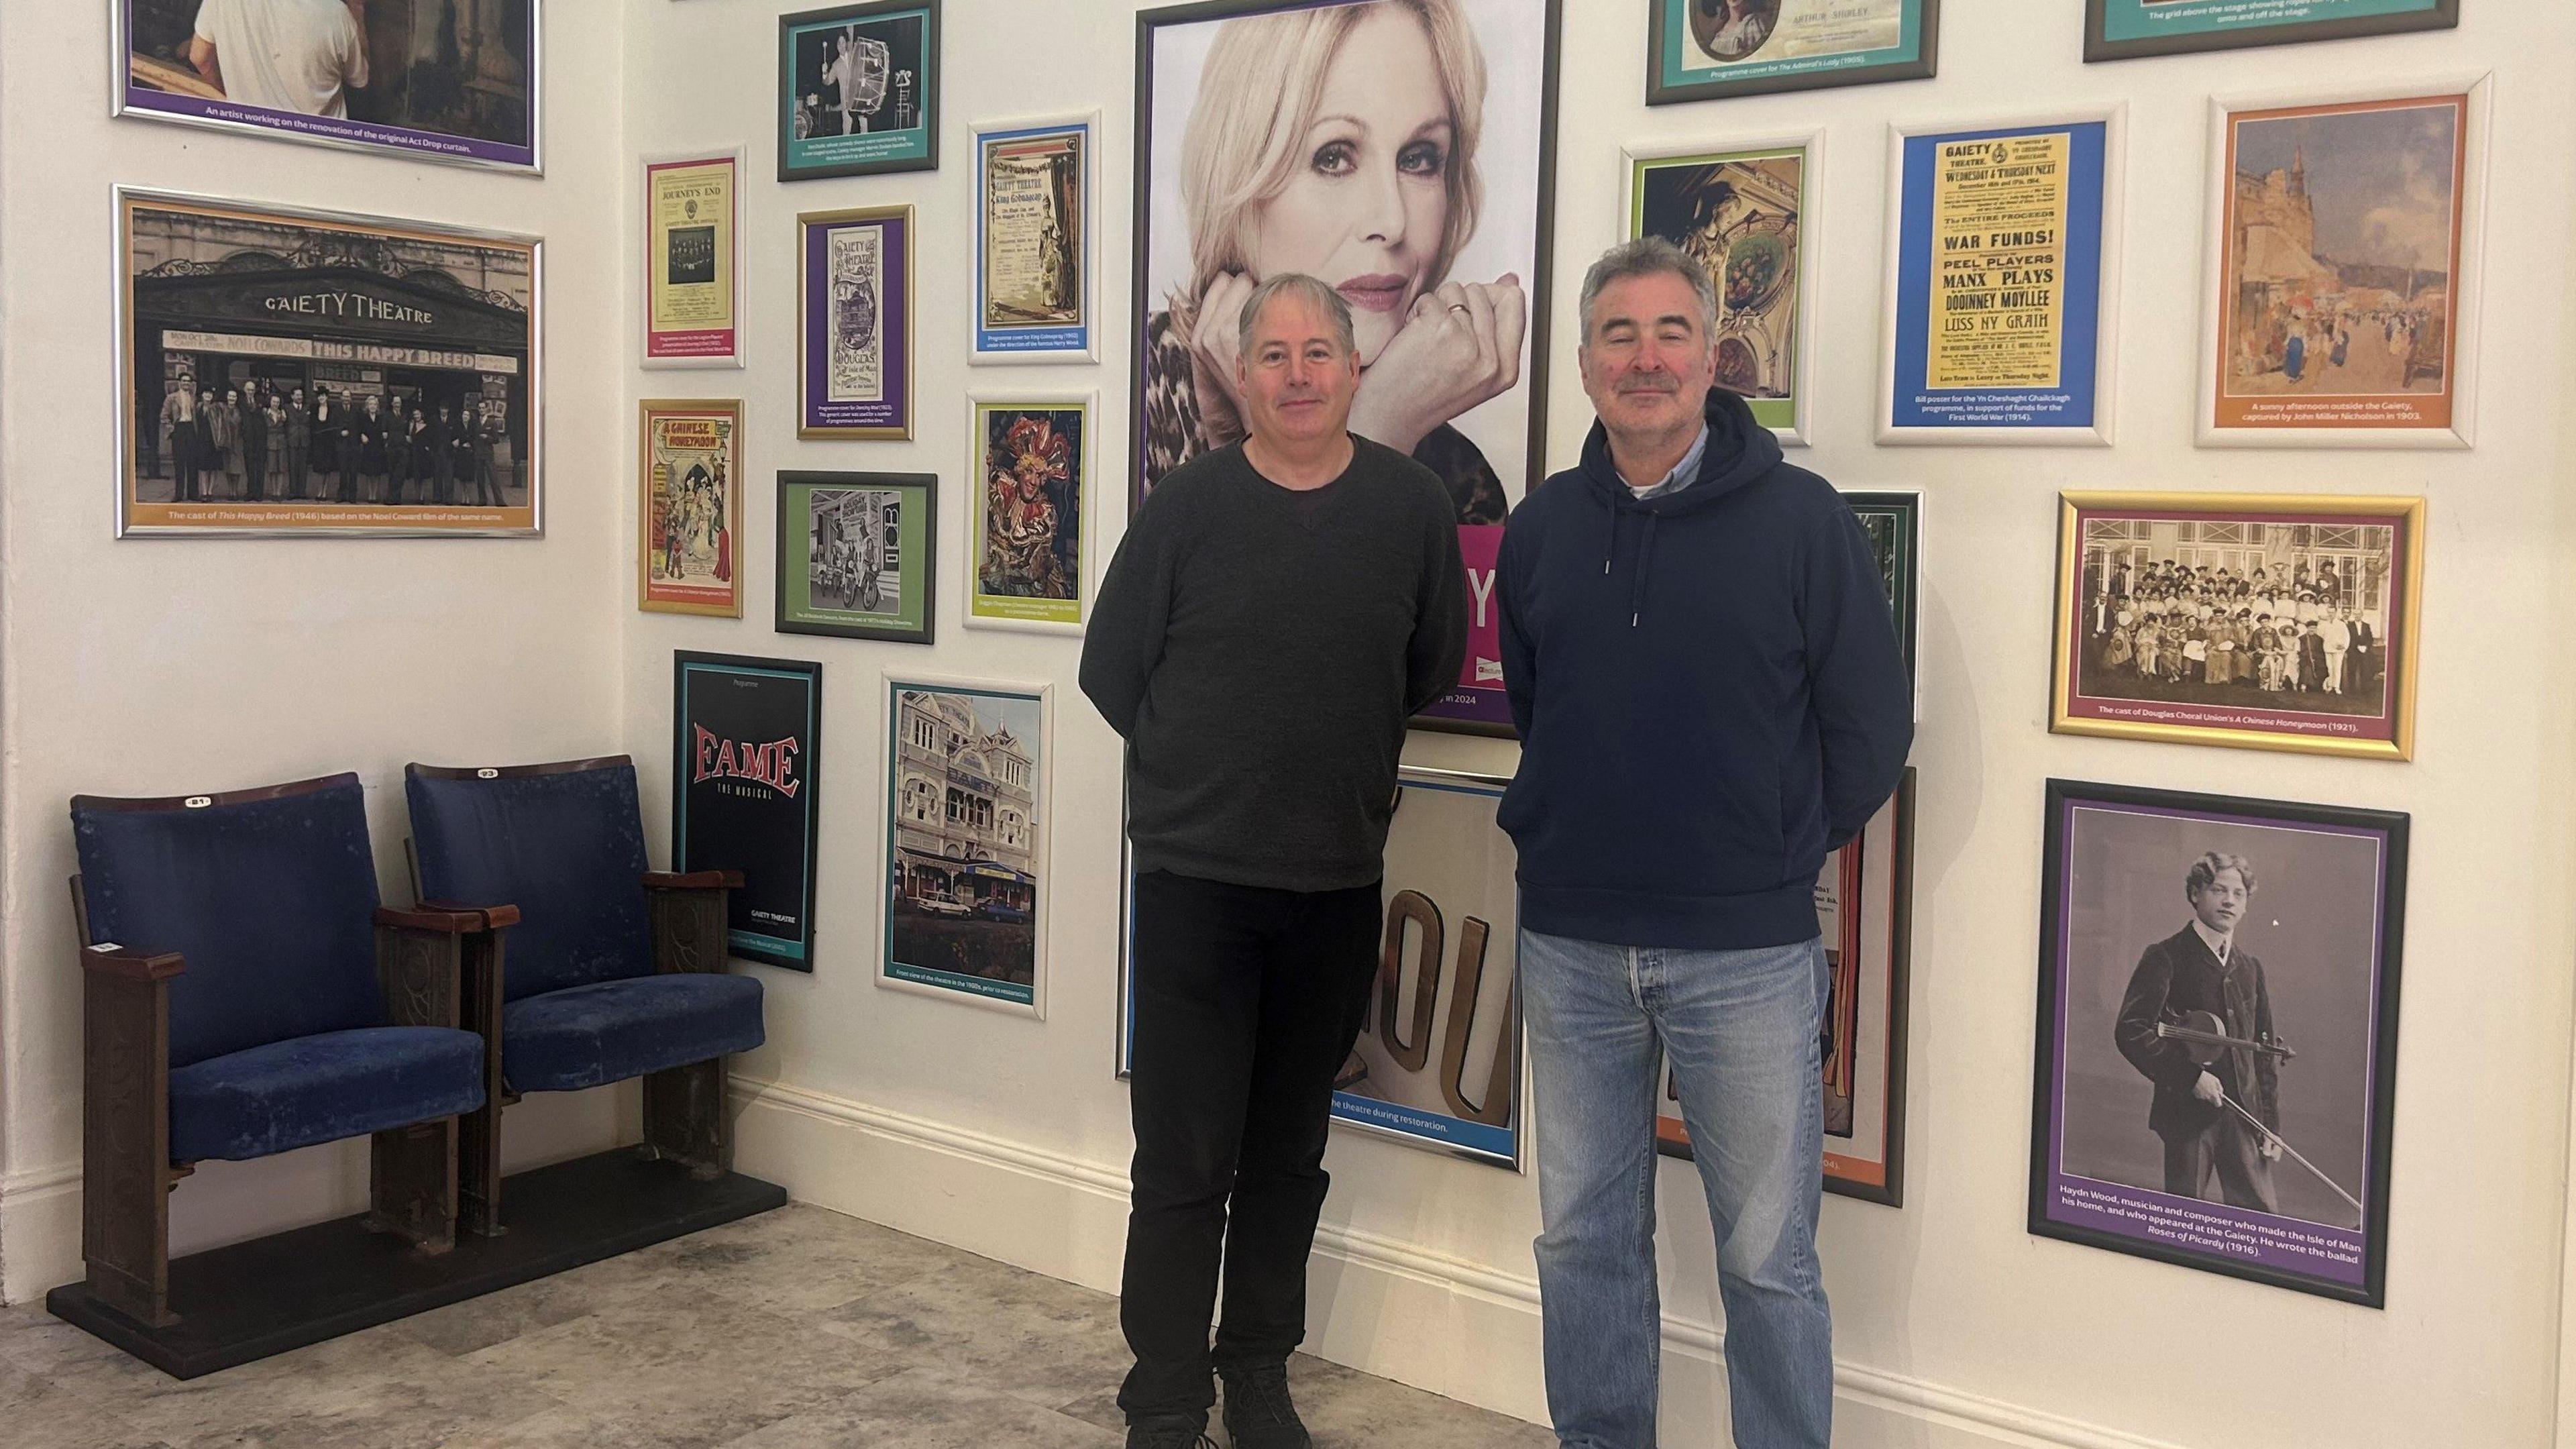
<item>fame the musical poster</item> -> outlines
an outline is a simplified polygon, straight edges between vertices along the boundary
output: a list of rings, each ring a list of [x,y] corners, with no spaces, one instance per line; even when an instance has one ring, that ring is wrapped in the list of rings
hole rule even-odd
[[[2047,792],[2028,1228],[2031,1233],[2383,1308],[2409,817],[2389,812],[2051,780]]]
[[[1889,221],[1889,287],[1880,442],[2094,444],[2112,442],[2112,309],[2106,300],[2117,296],[2122,112],[2117,108],[2083,118],[2002,127],[1891,132],[1890,162],[1899,190]]]
[[[644,367],[743,366],[740,334],[742,287],[739,247],[739,185],[742,153],[734,151],[646,160],[644,185],[646,256]]]
[[[673,869],[682,873],[701,868],[740,869],[745,883],[730,893],[729,949],[733,955],[804,972],[814,967],[821,664],[678,651],[675,655],[673,771]]]

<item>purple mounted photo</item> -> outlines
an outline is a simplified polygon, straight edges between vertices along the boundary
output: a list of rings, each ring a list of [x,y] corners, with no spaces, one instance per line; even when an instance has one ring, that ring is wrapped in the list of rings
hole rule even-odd
[[[2049,780],[2029,1222],[2030,1232],[2383,1308],[2408,817],[2404,814]]]
[[[267,134],[284,139],[528,172],[539,172],[541,0],[373,0],[361,7],[339,0],[111,0],[115,34],[114,113]]]
[[[805,214],[799,217],[799,436],[803,438],[910,439],[913,413],[910,383],[912,311],[911,206],[890,206]]]

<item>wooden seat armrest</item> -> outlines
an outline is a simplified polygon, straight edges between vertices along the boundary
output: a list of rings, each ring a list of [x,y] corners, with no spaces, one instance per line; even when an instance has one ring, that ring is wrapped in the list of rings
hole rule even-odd
[[[645,872],[643,879],[644,886],[652,890],[697,889],[721,887],[728,888],[740,888],[744,882],[742,872],[734,870],[705,870],[685,873],[665,872]]]
[[[482,917],[482,929],[497,929],[521,923],[522,915],[518,907],[511,904],[480,906],[442,900],[423,900],[416,903],[415,910],[432,913],[477,915]]]
[[[515,923],[518,917],[516,906],[480,907],[448,907],[441,904],[424,903],[413,908],[378,907],[373,915],[376,926],[457,934],[471,933]],[[507,913],[508,920],[499,919],[500,913]]]
[[[100,943],[83,948],[80,954],[84,969],[102,974],[142,981],[163,981],[184,973],[184,962],[180,953],[151,953],[111,942]]]

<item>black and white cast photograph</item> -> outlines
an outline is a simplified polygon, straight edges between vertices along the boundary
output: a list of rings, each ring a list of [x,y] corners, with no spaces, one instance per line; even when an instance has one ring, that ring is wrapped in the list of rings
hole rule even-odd
[[[534,171],[538,166],[540,0],[113,0],[124,59],[116,107],[120,114],[255,131],[287,139],[351,146],[425,159]]]
[[[2383,1258],[2407,818],[2389,813],[2050,781],[2031,1230],[2375,1303]]]
[[[126,326],[122,346],[126,397],[119,519],[123,532],[381,532],[425,534],[532,532],[537,528],[538,298],[540,245],[534,238],[121,190],[118,205]]]

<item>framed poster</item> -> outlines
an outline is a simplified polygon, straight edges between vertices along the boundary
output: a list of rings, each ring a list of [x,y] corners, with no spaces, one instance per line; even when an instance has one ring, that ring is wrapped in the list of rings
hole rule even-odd
[[[341,14],[319,7],[289,28],[263,0],[108,0],[114,32],[113,113],[238,131],[425,160],[534,172],[540,169],[542,0],[493,0],[461,9],[417,0],[370,0]]]
[[[1414,719],[1422,727],[1509,735],[1492,575],[1508,509],[1545,475],[1543,439],[1560,0],[1217,0],[1139,12],[1136,148],[1131,514],[1162,476],[1201,453],[1240,441],[1244,428],[1234,396],[1239,308],[1259,280],[1282,270],[1318,275],[1351,302],[1362,372],[1350,429],[1425,462],[1448,486],[1457,514],[1469,596],[1471,632],[1458,686]],[[1390,228],[1378,198],[1400,198],[1403,224]],[[1402,145],[1368,145],[1368,137],[1404,136]]]
[[[1936,74],[1940,0],[1648,0],[1647,105],[1661,105],[1816,88],[1927,78]]]
[[[1917,678],[1919,714],[1919,672],[1917,664],[1918,615],[1922,542],[1922,493],[1912,491],[1846,492],[1842,495],[1860,522],[1885,587],[1909,676]]]
[[[744,366],[741,338],[743,286],[739,249],[741,150],[646,159],[644,163],[645,311],[643,367]]]
[[[1829,984],[1820,1045],[1824,1117],[1823,1186],[1829,1191],[1894,1207],[1902,1206],[1905,1125],[1916,770],[1907,767],[1896,792],[1859,836],[1831,856],[1818,877],[1815,898],[1828,962]],[[1666,1155],[1688,1158],[1694,1155],[1677,1088],[1667,1067],[1657,1094],[1657,1146]]]
[[[2110,445],[2113,441],[2115,345],[2122,207],[2124,104],[2034,122],[1968,128],[1891,126],[1889,164],[1898,192],[1890,211],[1878,440],[1882,443]]]
[[[937,481],[934,475],[784,471],[778,475],[775,629],[779,631],[927,645],[935,641],[937,586]]]
[[[970,396],[971,469],[978,488],[969,512],[974,573],[965,621],[970,627],[1080,634],[1090,596],[1091,425],[1096,394],[1068,396]]]
[[[799,217],[799,437],[804,438],[905,439],[912,437],[912,208],[904,205],[805,214]]]
[[[1516,851],[1495,818],[1509,779],[1414,767],[1403,769],[1386,858],[1384,922],[1378,975],[1353,1053],[1335,1079],[1334,1120],[1516,1171],[1523,1165],[1524,1050],[1518,992]]]
[[[1678,151],[1627,151],[1626,236],[1657,235],[1676,244],[1706,268],[1719,294],[1716,383],[1745,398],[1756,421],[1773,430],[1785,445],[1805,444],[1812,358],[1811,331],[1816,281],[1808,238],[1813,234],[1816,168],[1821,164],[1823,132],[1817,131],[1767,141]]]
[[[2087,0],[2084,59],[2088,62],[2375,35],[2418,30],[2455,28],[2459,22],[2459,0]]]
[[[2388,447],[2464,448],[2472,445],[2481,228],[2489,83],[2483,76],[2396,98],[2334,94],[2284,106],[2213,100],[2199,431],[2201,446]]]
[[[1044,1018],[1046,1007],[1046,961],[1051,686],[1003,684],[889,672],[886,676],[885,827],[883,833],[884,924],[877,983],[882,986]]]
[[[828,177],[930,170],[937,168],[940,80],[940,0],[883,0],[780,16],[777,113],[778,181],[785,182]]]
[[[1098,361],[1095,234],[1092,222],[1098,124],[1096,112],[1069,118],[978,126],[974,129],[977,245],[971,363]]]
[[[738,400],[643,400],[639,405],[639,610],[741,617],[740,542],[742,535],[742,402]]]
[[[2061,732],[2396,759],[2411,759],[2426,504],[2422,498],[2069,492],[2061,496],[2051,729]]]
[[[542,242],[531,237],[350,215],[116,188],[118,281],[117,535],[412,536],[532,535],[542,532]]]
[[[2403,814],[2053,780],[2048,781],[2029,1232],[2383,1308],[2409,817]]]
[[[800,971],[813,971],[819,776],[820,663],[676,651],[675,655],[673,870],[741,869],[746,883],[731,892],[728,947],[737,956]]]

